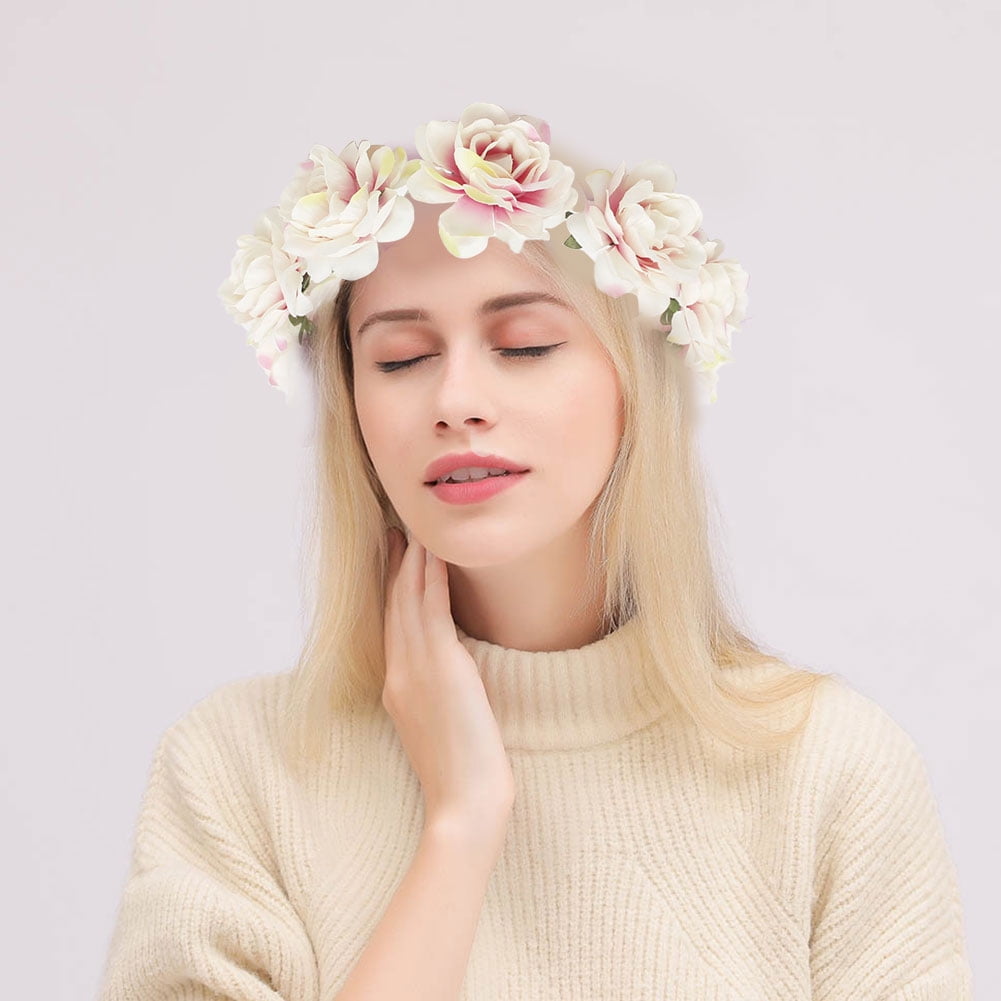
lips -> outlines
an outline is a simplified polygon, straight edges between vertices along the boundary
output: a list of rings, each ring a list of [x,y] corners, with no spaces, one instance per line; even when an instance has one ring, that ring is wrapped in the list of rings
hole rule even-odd
[[[452,453],[441,457],[430,464],[427,468],[424,475],[424,482],[428,485],[432,485],[438,480],[449,475],[457,469],[469,467],[479,467],[501,469],[513,472],[525,472],[529,469],[517,461],[496,455],[468,452],[464,453]]]

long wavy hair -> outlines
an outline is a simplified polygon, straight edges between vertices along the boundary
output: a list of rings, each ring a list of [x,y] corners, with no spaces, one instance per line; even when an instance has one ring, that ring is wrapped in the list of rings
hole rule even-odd
[[[817,685],[833,676],[793,666],[750,636],[742,624],[723,561],[719,535],[709,518],[711,501],[718,516],[694,442],[694,383],[680,348],[640,322],[630,297],[614,299],[597,290],[583,252],[564,249],[558,240],[526,242],[521,255],[580,313],[604,347],[618,374],[624,406],[624,429],[610,474],[590,511],[589,588],[603,591],[603,633],[636,616],[646,645],[659,667],[664,688],[701,728],[734,747],[776,749],[792,741],[807,726]],[[371,463],[356,419],[348,314],[355,283],[343,282],[336,295],[317,310],[313,334],[304,344],[315,387],[315,472],[304,536],[307,633],[293,671],[285,709],[283,754],[293,769],[319,758],[329,749],[331,728],[339,715],[379,707],[385,678],[383,615],[388,556],[386,528],[403,526]]]

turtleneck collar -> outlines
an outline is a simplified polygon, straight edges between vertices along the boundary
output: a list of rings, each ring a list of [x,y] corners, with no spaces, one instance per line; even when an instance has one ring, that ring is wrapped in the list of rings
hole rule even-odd
[[[526,651],[509,648],[469,636],[456,624],[457,636],[476,663],[505,744],[509,750],[556,750],[588,747],[620,739],[668,713],[669,697],[661,693],[663,688],[644,646],[638,618],[634,617],[596,641],[576,649],[552,651]]]

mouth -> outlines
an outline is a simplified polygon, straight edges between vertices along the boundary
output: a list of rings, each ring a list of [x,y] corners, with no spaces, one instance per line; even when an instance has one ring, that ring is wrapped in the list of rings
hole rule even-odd
[[[519,466],[518,461],[513,461],[502,455],[470,451],[465,453],[456,452],[442,456],[430,463],[424,472],[427,479],[423,481],[426,485],[437,485],[446,480],[452,483],[467,482],[472,479],[478,480],[488,476],[504,475],[509,473],[518,474],[528,470]]]
[[[529,471],[505,471],[465,480],[449,481],[447,477],[433,482],[426,483],[427,488],[441,501],[455,505],[470,505],[485,502],[497,495],[514,489],[514,485],[523,480]]]
[[[431,487],[444,484],[453,485],[457,485],[467,483],[478,483],[489,479],[502,478],[508,476],[519,476],[529,470],[498,470],[489,472],[485,475],[461,479],[453,479],[448,475],[432,481],[425,481],[425,485]]]

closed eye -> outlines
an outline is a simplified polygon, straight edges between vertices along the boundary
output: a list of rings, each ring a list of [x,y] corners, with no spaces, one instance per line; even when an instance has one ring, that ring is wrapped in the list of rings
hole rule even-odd
[[[501,355],[505,357],[538,357],[548,353],[561,344],[550,345],[530,346],[522,348],[516,348],[498,349]],[[396,362],[378,362],[376,367],[385,372],[391,372],[410,367],[433,355],[426,355]]]

